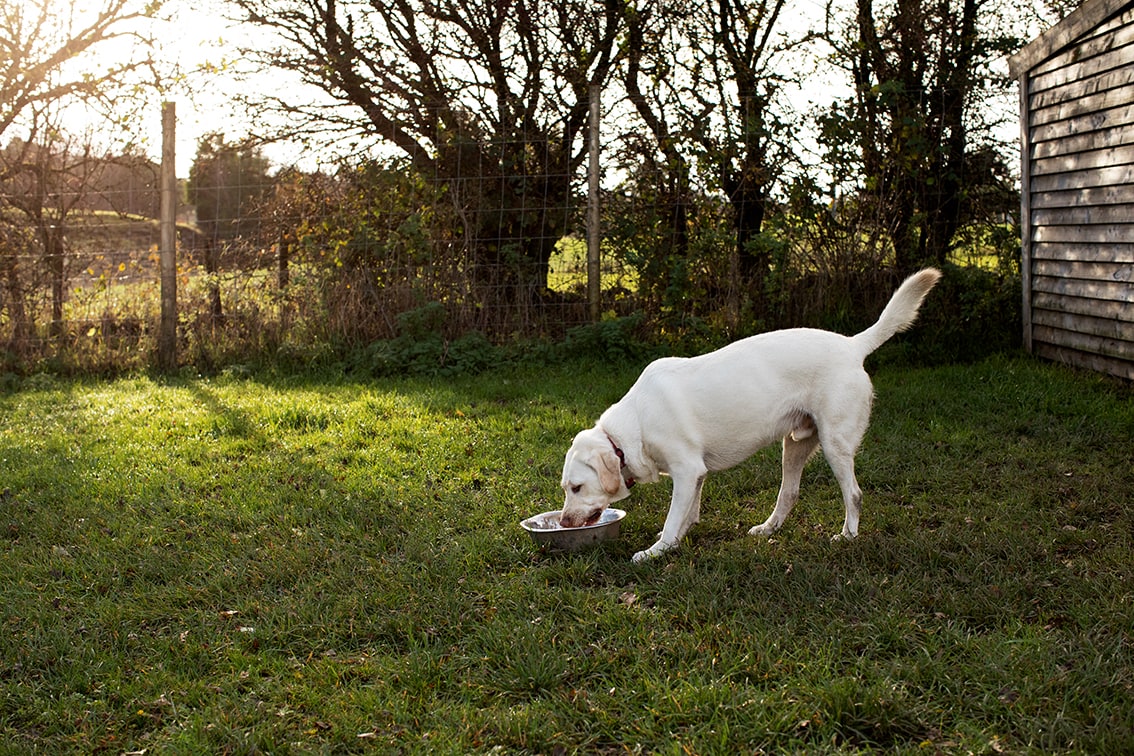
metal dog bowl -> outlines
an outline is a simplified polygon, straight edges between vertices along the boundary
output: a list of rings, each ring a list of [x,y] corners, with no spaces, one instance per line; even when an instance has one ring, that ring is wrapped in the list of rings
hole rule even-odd
[[[530,535],[537,545],[552,550],[572,551],[604,541],[618,539],[621,521],[625,515],[625,511],[612,508],[606,508],[596,523],[573,528],[564,528],[559,523],[561,509],[542,513],[523,520],[520,524]]]

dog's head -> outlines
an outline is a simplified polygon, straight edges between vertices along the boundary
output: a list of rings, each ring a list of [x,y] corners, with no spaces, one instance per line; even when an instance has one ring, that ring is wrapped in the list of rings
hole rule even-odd
[[[596,427],[579,432],[575,437],[566,455],[561,483],[566,497],[559,523],[564,527],[576,527],[597,522],[603,511],[612,503],[626,498],[630,492],[621,472],[622,463],[607,435]]]

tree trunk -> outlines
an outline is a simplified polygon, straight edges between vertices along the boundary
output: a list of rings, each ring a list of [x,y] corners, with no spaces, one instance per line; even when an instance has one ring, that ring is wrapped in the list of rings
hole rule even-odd
[[[730,197],[735,214],[737,255],[739,266],[739,272],[747,286],[754,292],[762,292],[770,261],[767,251],[755,243],[760,233],[766,212],[766,201],[761,187],[753,186],[742,180],[736,193]]]
[[[63,237],[58,227],[52,228],[48,222],[41,222],[41,237],[43,242],[51,289],[51,336],[58,338],[63,334],[64,326],[65,270],[65,261]]]
[[[18,254],[16,250],[8,248],[7,245],[0,247],[0,271],[4,278],[4,285],[5,295],[3,303],[7,310],[11,329],[9,341],[14,351],[18,351],[24,344],[30,331],[25,307],[24,294],[19,271]]]
[[[210,237],[205,250],[205,268],[208,280],[209,314],[214,325],[220,324],[223,320],[223,310],[220,289],[219,273],[220,241],[214,237]]]

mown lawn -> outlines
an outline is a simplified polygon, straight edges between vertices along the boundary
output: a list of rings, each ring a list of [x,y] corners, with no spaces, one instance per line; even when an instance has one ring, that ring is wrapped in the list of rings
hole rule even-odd
[[[852,543],[831,543],[842,519],[837,487],[823,460],[813,460],[805,475],[803,499],[783,531],[769,543],[749,538],[745,530],[766,517],[779,481],[775,449],[707,482],[702,521],[678,551],[645,565],[631,565],[630,554],[651,544],[667,507],[668,483],[634,489],[620,542],[576,555],[541,555],[516,524],[523,516],[557,505],[560,464],[569,439],[630,385],[640,365],[523,369],[444,381],[364,381],[317,377],[132,378],[105,382],[28,378],[0,395],[0,752],[215,753],[407,752],[434,753],[1134,752],[1134,390],[1101,378],[1022,359],[999,358],[975,366],[877,371],[875,416],[857,465],[865,499],[861,537]]]

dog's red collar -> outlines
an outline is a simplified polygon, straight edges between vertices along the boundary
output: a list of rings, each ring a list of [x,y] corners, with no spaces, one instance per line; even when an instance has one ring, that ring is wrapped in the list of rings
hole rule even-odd
[[[616,444],[612,438],[608,434],[608,440],[611,444],[616,455],[620,461],[622,471],[626,470],[626,466],[625,456],[623,450]],[[636,481],[632,476],[626,476],[624,471],[623,476],[627,489],[631,488],[635,485]]]

